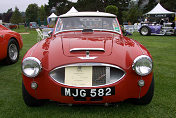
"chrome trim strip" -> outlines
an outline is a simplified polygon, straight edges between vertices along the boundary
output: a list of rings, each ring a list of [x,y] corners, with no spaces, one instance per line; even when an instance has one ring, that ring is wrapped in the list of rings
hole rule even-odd
[[[70,52],[79,51],[101,51],[105,52],[106,51],[102,48],[74,48],[70,49]]]
[[[109,64],[101,63],[74,63],[76,64],[71,64],[58,67],[57,67],[51,71],[53,71],[64,67],[78,66],[108,66],[116,68],[122,70],[124,73],[125,71],[124,70],[117,66]]]
[[[87,57],[77,57],[80,59],[85,60],[88,59],[86,60],[96,59],[98,57],[91,57],[85,56]]]
[[[61,30],[56,32],[56,30],[54,34],[62,33],[62,32],[75,31],[82,31],[84,29],[72,29],[68,30]],[[101,32],[106,31],[120,34],[122,33],[112,30],[100,29],[91,29],[94,31],[103,31]]]
[[[110,67],[106,67],[106,83],[109,83],[110,81]]]
[[[63,84],[61,85],[66,85],[72,87],[82,87],[80,86],[72,86],[65,84],[62,83],[56,80],[50,76],[51,73],[56,70],[62,68],[66,67],[79,66],[102,66],[111,67],[119,69],[124,72],[123,76],[118,80],[114,82],[102,85],[96,86],[86,86],[89,87],[97,87],[104,86],[108,85],[113,84],[121,80],[126,74],[126,72],[121,68],[117,66],[109,64],[101,63],[77,63],[75,64],[71,64],[58,67],[57,67],[49,72],[49,76],[55,81],[58,83]]]

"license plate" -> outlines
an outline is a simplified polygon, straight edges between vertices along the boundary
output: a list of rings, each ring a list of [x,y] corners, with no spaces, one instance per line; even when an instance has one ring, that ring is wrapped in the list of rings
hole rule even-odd
[[[102,88],[94,89],[80,89],[70,88],[66,88],[62,87],[61,90],[61,92],[62,96],[66,96],[79,97],[97,97],[108,96],[115,95],[115,87]]]

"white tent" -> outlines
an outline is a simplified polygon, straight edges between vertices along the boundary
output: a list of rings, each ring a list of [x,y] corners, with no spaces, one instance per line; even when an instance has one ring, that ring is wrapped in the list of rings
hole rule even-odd
[[[58,16],[53,13],[47,18],[57,18]]]
[[[66,15],[78,13],[78,11],[73,7],[66,13],[59,16],[65,16]]]
[[[146,15],[151,14],[175,14],[175,12],[172,12],[167,10],[162,7],[160,3],[158,3],[150,12],[146,13]]]
[[[66,14],[70,13],[74,13],[78,12],[73,6]]]
[[[55,20],[58,16],[53,13],[47,18],[47,22],[49,23],[52,19]]]

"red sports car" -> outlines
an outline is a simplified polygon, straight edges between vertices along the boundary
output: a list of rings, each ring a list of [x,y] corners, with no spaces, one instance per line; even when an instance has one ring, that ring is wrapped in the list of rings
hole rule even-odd
[[[10,24],[9,27],[11,29],[15,29],[19,26],[15,24],[14,24]]]
[[[136,104],[147,104],[151,102],[154,91],[154,81],[152,67],[152,57],[146,48],[136,41],[123,36],[121,29],[116,16],[112,14],[100,12],[78,12],[76,13],[69,13],[59,16],[55,29],[50,37],[37,43],[27,52],[22,61],[22,67],[23,77],[22,90],[24,102],[29,106],[35,106],[42,105],[47,100],[57,101],[61,103],[72,104],[102,104],[115,103],[126,100],[132,101]]]
[[[18,33],[10,30],[2,25],[0,25],[0,60],[2,60],[7,64],[12,64],[18,61],[19,56],[19,52],[23,45],[23,43],[21,35]]]

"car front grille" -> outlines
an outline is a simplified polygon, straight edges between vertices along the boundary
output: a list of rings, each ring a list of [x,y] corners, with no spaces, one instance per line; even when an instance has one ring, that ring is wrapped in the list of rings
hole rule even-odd
[[[96,67],[93,67],[92,81],[92,85],[95,86],[102,85],[106,84],[106,67],[102,66],[103,67],[99,66],[94,66]]]
[[[62,84],[70,86],[85,87],[90,87],[101,86],[110,84],[114,83],[118,81],[124,77],[125,73],[122,69],[116,66],[108,64],[98,63],[76,63],[78,64],[73,64],[60,67],[58,67],[54,69],[50,72],[50,77],[57,82]],[[91,75],[89,75],[90,72],[77,72],[77,71],[81,71],[82,67],[83,68],[89,69],[89,66],[91,70]],[[86,85],[78,84],[81,80]],[[65,72],[67,71],[67,68],[72,68],[69,72]],[[73,82],[69,83],[66,81],[73,81]],[[75,81],[79,81],[77,82],[75,82],[77,84],[74,84],[74,80]],[[75,71],[74,74],[72,74],[71,70],[72,72],[73,71]],[[89,81],[89,84],[86,84],[88,81]],[[72,75],[70,75],[71,73]],[[89,77],[89,80],[88,79]]]

